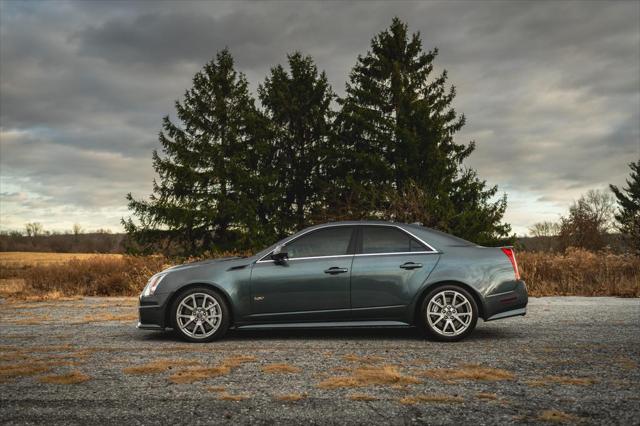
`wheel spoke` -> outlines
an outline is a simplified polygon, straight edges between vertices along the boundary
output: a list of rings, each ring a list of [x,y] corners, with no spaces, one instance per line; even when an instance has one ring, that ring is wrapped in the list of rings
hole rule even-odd
[[[432,297],[427,306],[426,313],[427,321],[432,329],[443,336],[457,336],[464,332],[470,325],[473,313],[473,309],[469,301],[465,295],[455,290],[445,290]]]
[[[221,308],[217,300],[211,295],[204,293],[193,293],[184,297],[179,304],[176,313],[177,325],[184,334],[199,339],[208,337],[215,333],[219,328],[222,322],[222,313]]]
[[[438,319],[431,324],[434,325],[434,326],[440,322],[444,317],[444,315],[439,315]]]

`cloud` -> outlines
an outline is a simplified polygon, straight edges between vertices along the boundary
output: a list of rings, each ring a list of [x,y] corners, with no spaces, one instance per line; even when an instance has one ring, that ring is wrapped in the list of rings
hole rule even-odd
[[[21,227],[24,222],[40,218],[53,228],[78,221],[88,228],[106,226],[118,229],[118,218],[126,213],[124,194],[130,191],[141,197],[149,193],[153,176],[150,160],[163,115],[173,114],[173,103],[190,86],[192,76],[223,47],[230,47],[239,69],[247,74],[254,91],[271,67],[286,60],[286,54],[298,49],[312,55],[339,95],[357,56],[368,51],[370,38],[389,25],[394,14],[407,21],[410,29],[421,33],[425,49],[440,47],[437,69],[446,68],[459,93],[454,105],[469,121],[457,139],[461,142],[475,140],[478,148],[467,162],[492,184],[498,184],[512,199],[506,216],[521,233],[534,221],[555,219],[583,190],[606,187],[607,183],[622,184],[629,171],[626,164],[640,157],[640,3],[634,2],[266,2],[91,2],[4,2],[0,4],[0,200],[1,228]]]

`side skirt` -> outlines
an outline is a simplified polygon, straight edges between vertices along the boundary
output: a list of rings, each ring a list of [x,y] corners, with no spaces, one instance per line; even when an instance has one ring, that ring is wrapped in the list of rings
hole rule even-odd
[[[384,328],[407,327],[411,327],[411,325],[407,323],[398,321],[343,321],[337,322],[315,322],[293,323],[254,324],[236,326],[235,329],[242,330],[276,329],[307,328],[358,328],[363,327],[372,328],[379,327]]]

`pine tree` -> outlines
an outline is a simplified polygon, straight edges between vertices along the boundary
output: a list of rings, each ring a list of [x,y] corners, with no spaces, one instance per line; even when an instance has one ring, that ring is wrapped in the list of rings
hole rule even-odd
[[[288,72],[280,65],[274,67],[259,89],[259,97],[271,127],[271,148],[273,152],[272,174],[275,178],[274,184],[270,189],[271,197],[276,200],[273,224],[277,233],[282,236],[306,226],[317,211],[322,208],[323,198],[326,188],[326,157],[330,149],[331,123],[332,116],[331,103],[334,95],[324,72],[319,73],[311,57],[298,52],[288,55]]]
[[[626,179],[627,188],[620,189],[614,185],[609,185],[611,189],[618,201],[619,207],[618,213],[615,217],[618,223],[618,228],[628,241],[631,247],[635,250],[637,254],[640,254],[640,159],[635,163],[630,163],[631,172],[630,179]]]
[[[447,72],[433,77],[433,62],[437,55],[437,49],[424,53],[419,33],[409,36],[406,24],[394,17],[391,27],[373,38],[370,49],[365,56],[359,56],[346,87],[346,96],[338,101],[341,106],[336,122],[339,146],[330,162],[336,165],[331,171],[340,183],[336,185],[338,198],[333,200],[332,205],[341,217],[378,217],[388,219],[409,221],[418,220],[428,226],[432,226],[481,243],[486,243],[509,234],[510,226],[501,223],[506,207],[506,197],[492,202],[498,187],[488,187],[485,181],[479,179],[475,171],[463,168],[463,161],[474,151],[475,143],[461,144],[455,143],[454,136],[465,124],[465,115],[458,116],[451,105],[456,93],[454,87],[447,89]],[[410,198],[415,200],[412,210],[407,208],[406,202]]]
[[[248,84],[244,75],[235,71],[232,55],[226,48],[194,76],[192,88],[185,93],[183,102],[176,101],[176,114],[182,125],[175,124],[166,116],[159,137],[163,153],[153,152],[153,165],[159,177],[153,184],[153,193],[148,201],[134,199],[131,194],[127,195],[129,208],[137,219],[137,223],[130,218],[122,221],[126,231],[143,247],[151,249],[162,243],[176,247],[184,254],[194,254],[208,250],[242,249],[260,243],[264,223],[268,222],[268,210],[263,204],[269,202],[261,195],[267,176],[256,173],[262,166],[262,129],[264,119],[255,107],[248,90]],[[253,232],[242,232],[251,226]]]

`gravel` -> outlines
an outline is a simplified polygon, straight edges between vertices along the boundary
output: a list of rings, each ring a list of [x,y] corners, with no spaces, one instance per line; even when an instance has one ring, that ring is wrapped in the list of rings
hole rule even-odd
[[[104,424],[273,424],[359,424],[462,423],[485,424],[538,423],[545,416],[566,416],[572,421],[593,424],[637,424],[640,413],[640,299],[554,297],[530,299],[528,316],[479,324],[474,334],[460,343],[438,343],[422,339],[413,329],[310,330],[243,332],[230,332],[223,341],[206,344],[187,344],[176,339],[169,333],[137,331],[134,321],[108,321],[103,314],[134,314],[134,299],[117,298],[87,298],[76,301],[17,304],[0,303],[0,368],[12,363],[32,363],[35,358],[56,362],[55,356],[73,355],[77,365],[57,365],[46,375],[78,371],[92,378],[79,384],[44,384],[37,379],[43,374],[0,381],[0,422],[7,424],[25,423]],[[421,383],[406,385],[378,385],[352,388],[324,389],[317,385],[328,377],[346,375],[364,363],[343,358],[348,355],[381,357],[370,366],[396,365],[402,373],[419,379]],[[125,367],[163,359],[190,360],[216,367],[226,358],[240,355],[256,357],[223,375],[188,384],[173,384],[170,375],[190,367],[178,364],[168,371],[144,375],[124,374]],[[503,369],[515,375],[513,379],[496,381],[470,380],[439,381],[422,375],[425,370],[461,366],[467,364]],[[402,397],[438,394],[462,398],[463,402],[419,402],[410,406],[400,403]],[[261,368],[273,363],[285,363],[301,369],[299,373],[267,374]],[[557,383],[550,376],[584,380],[582,384]],[[348,397],[354,393],[370,395],[374,401],[354,401]],[[298,401],[279,401],[278,395],[298,394],[304,397]],[[31,355],[28,360],[9,360],[17,350]],[[233,401],[222,399],[226,394],[246,396],[245,400]],[[478,398],[479,393],[496,394],[494,399]],[[95,316],[96,322],[88,322],[86,316]],[[224,387],[224,392],[214,391],[212,387]]]

